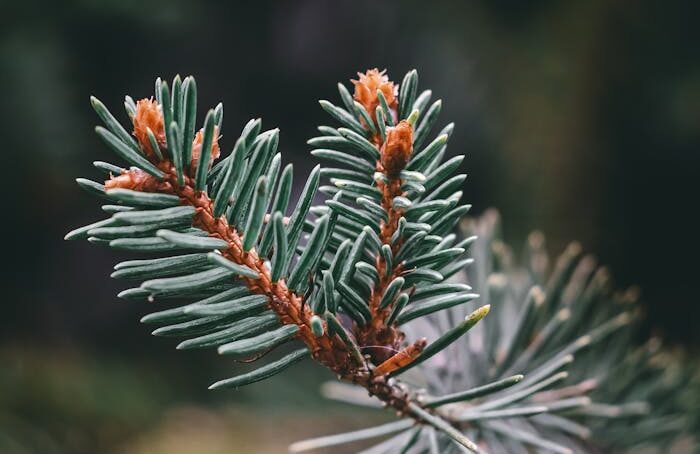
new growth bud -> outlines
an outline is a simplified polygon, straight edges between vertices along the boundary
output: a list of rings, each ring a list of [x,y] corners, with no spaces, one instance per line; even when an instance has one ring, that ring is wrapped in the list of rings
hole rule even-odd
[[[391,178],[395,178],[407,165],[413,150],[413,129],[409,122],[403,120],[395,127],[391,127],[387,128],[386,139],[380,150],[381,156],[381,164],[386,174]]]
[[[396,117],[398,86],[390,81],[384,70],[380,72],[377,68],[366,70],[364,74],[358,72],[358,80],[351,80],[355,87],[354,95],[354,99],[360,103],[365,109],[373,120],[376,122],[376,117],[375,112],[380,103],[376,92],[380,90],[387,102],[389,109],[393,111],[388,113]]]
[[[157,153],[153,149],[149,140],[148,131],[150,129],[154,135],[159,146],[165,148],[166,141],[163,116],[161,108],[155,100],[151,99],[142,99],[137,102],[135,114],[133,120],[134,129],[133,133],[142,149],[150,160],[155,157]]]

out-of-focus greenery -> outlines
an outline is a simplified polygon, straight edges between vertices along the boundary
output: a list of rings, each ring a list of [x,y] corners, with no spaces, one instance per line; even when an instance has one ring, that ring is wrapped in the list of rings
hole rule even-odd
[[[370,411],[346,413],[348,407],[323,401],[314,392],[320,382],[319,370],[298,370],[234,395],[204,393],[204,384],[177,375],[189,372],[188,367],[164,367],[156,361],[133,360],[125,357],[108,359],[61,349],[52,351],[7,345],[0,350],[0,390],[0,452],[7,453],[173,453],[284,453],[288,444],[298,439],[332,431],[342,423],[362,427],[372,421],[383,422],[391,417]]]
[[[0,443],[1,452],[174,452],[280,452],[288,441],[326,432],[341,418],[345,429],[366,415],[346,414],[344,406],[331,410],[315,400],[319,369],[309,364],[264,384],[240,392],[210,393],[205,385],[234,368],[203,353],[177,353],[169,341],[149,338],[146,328],[134,323],[148,308],[116,301],[115,293],[124,286],[106,278],[117,259],[111,251],[61,241],[65,231],[96,218],[96,206],[73,184],[73,177],[94,175],[89,162],[110,156],[91,130],[96,121],[87,99],[94,93],[116,112],[127,92],[138,98],[151,92],[156,75],[196,74],[202,106],[225,102],[224,150],[230,150],[234,133],[249,117],[262,116],[266,125],[282,128],[281,148],[303,175],[314,164],[304,143],[324,117],[315,100],[334,96],[335,83],[371,66],[387,67],[395,78],[413,66],[444,101],[443,117],[456,120],[453,153],[467,153],[465,197],[479,212],[496,205],[510,221],[504,236],[516,244],[534,227],[548,232],[553,252],[573,238],[597,252],[621,282],[641,284],[651,324],[675,341],[698,343],[693,321],[700,315],[693,287],[696,255],[691,247],[698,228],[691,201],[700,155],[700,33],[689,2],[553,1],[336,1],[310,0],[278,2],[28,0],[3,4],[0,14],[0,129],[2,144],[5,234],[0,352]]]

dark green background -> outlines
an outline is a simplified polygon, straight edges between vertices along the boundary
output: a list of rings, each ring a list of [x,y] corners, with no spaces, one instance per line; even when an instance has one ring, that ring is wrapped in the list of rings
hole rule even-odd
[[[87,100],[92,93],[120,114],[123,95],[151,96],[154,77],[194,74],[198,81],[201,111],[223,100],[225,112],[222,146],[228,152],[246,119],[262,116],[266,127],[281,127],[281,151],[300,177],[315,164],[305,143],[318,125],[329,121],[316,102],[320,97],[337,101],[336,81],[348,82],[356,71],[378,66],[398,81],[411,67],[419,69],[420,85],[444,100],[442,122],[456,121],[450,152],[467,154],[465,195],[478,213],[493,205],[503,212],[506,239],[518,246],[533,227],[545,231],[553,254],[574,238],[610,266],[620,285],[641,285],[651,326],[674,342],[698,345],[696,185],[700,158],[700,34],[693,2],[613,1],[326,1],[252,2],[95,0],[42,2],[27,0],[0,4],[0,128],[3,201],[3,295],[0,331],[0,442],[3,425],[32,452],[88,452],[230,452],[233,437],[240,452],[277,452],[286,442],[339,427],[361,426],[365,415],[342,416],[343,406],[327,407],[314,396],[321,371],[309,364],[268,384],[237,393],[207,394],[205,384],[230,372],[231,364],[210,354],[175,353],[169,340],[152,339],[136,319],[149,308],[116,300],[115,294],[124,284],[107,279],[117,254],[85,243],[63,243],[65,231],[98,218],[98,203],[73,184],[76,176],[97,177],[90,161],[113,158],[91,131],[97,120]],[[209,444],[189,449],[185,441],[208,440]]]

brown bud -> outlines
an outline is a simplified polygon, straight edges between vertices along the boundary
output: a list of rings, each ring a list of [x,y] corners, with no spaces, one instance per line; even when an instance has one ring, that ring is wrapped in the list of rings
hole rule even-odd
[[[166,142],[163,115],[160,107],[156,101],[152,99],[142,99],[137,102],[135,114],[133,120],[134,129],[133,134],[148,158],[152,158],[156,157],[155,150],[153,150],[147,132],[149,128],[154,135],[159,146],[164,147]]]
[[[363,74],[358,72],[358,80],[351,80],[355,87],[354,95],[354,99],[362,105],[372,118],[376,121],[375,112],[380,103],[377,94],[377,90],[381,90],[387,102],[388,107],[393,111],[388,114],[395,116],[397,101],[398,87],[392,82],[388,78],[385,74],[385,70],[380,71],[377,68],[368,70]]]
[[[201,155],[203,138],[203,129],[200,129],[196,134],[192,144],[192,154],[191,169],[196,169],[199,163],[199,160]],[[220,154],[220,148],[218,142],[219,138],[218,133],[218,126],[214,126],[213,137],[209,167]]]
[[[406,167],[412,153],[413,133],[412,127],[407,121],[403,120],[396,127],[388,127],[386,131],[386,139],[380,150],[380,156],[381,164],[386,174],[390,177],[397,177],[400,171]]]
[[[153,177],[141,170],[136,168],[128,170],[117,176],[113,176],[105,182],[105,189],[115,189],[117,188],[134,190],[139,191],[149,191],[153,181]]]
[[[427,344],[427,340],[425,338],[421,338],[403,349],[385,361],[374,369],[373,373],[377,376],[385,375],[406,366],[416,359],[424,349]]]

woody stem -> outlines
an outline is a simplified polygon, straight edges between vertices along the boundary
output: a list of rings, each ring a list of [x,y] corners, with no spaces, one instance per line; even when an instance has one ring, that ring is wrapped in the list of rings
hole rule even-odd
[[[296,324],[300,329],[297,336],[309,349],[314,359],[337,374],[341,379],[359,384],[367,389],[369,393],[376,396],[390,407],[402,412],[406,410],[410,398],[404,391],[394,384],[389,384],[384,378],[373,379],[364,367],[357,365],[348,353],[348,349],[340,338],[326,334],[316,337],[311,330],[310,322],[313,312],[304,302],[304,296],[296,294],[288,287],[283,279],[273,283],[269,271],[255,249],[244,251],[242,245],[242,235],[229,224],[225,216],[215,217],[211,200],[205,192],[195,190],[192,179],[186,176],[182,187],[178,183],[175,169],[169,161],[161,161],[158,166],[167,174],[162,180],[156,180],[153,176],[144,186],[162,193],[170,193],[178,196],[182,204],[193,206],[196,210],[193,220],[193,225],[207,232],[209,236],[219,238],[228,242],[228,247],[220,250],[221,254],[228,259],[238,264],[243,265],[257,272],[259,277],[254,279],[245,277],[243,281],[252,293],[266,295],[269,299],[269,306],[277,315],[282,324]]]

